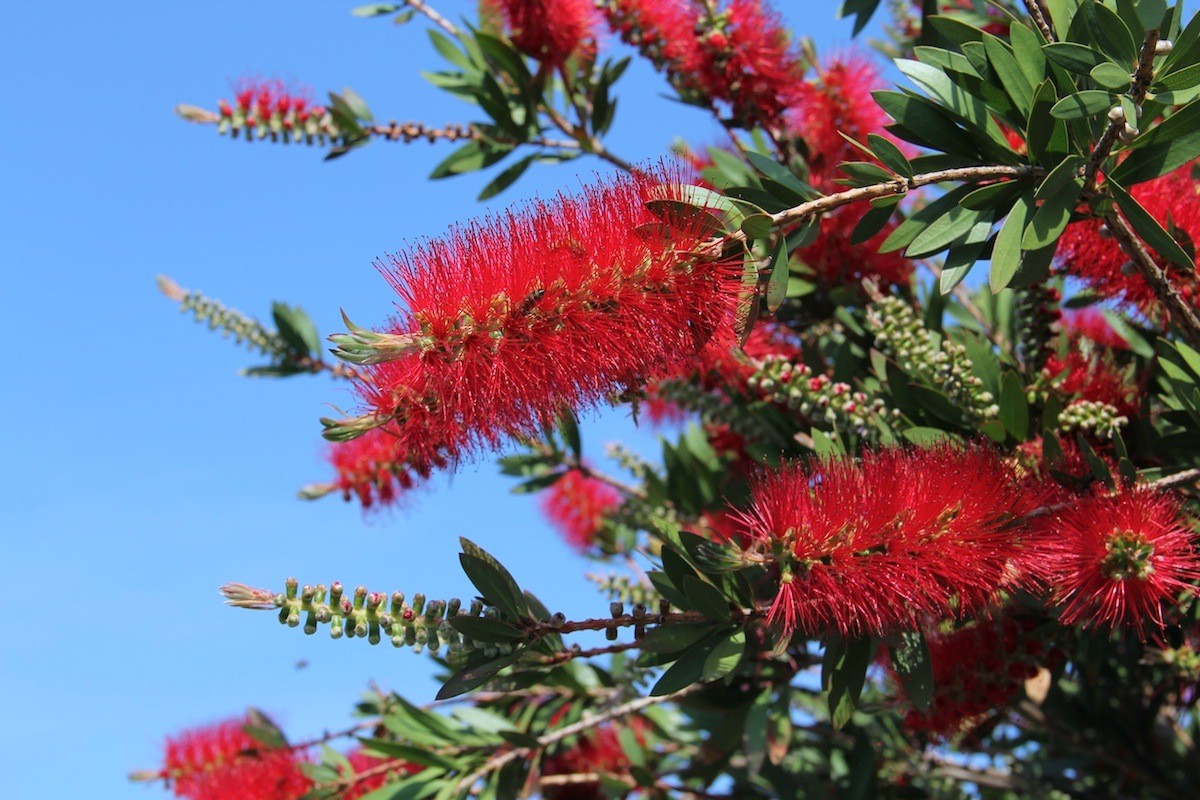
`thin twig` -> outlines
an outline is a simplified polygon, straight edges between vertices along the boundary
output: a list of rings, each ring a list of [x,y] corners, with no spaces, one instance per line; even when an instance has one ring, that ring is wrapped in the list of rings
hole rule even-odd
[[[1182,297],[1155,261],[1124,217],[1115,210],[1103,216],[1105,223],[1143,278],[1169,312],[1172,320],[1180,329],[1183,336],[1193,348],[1200,349],[1200,320],[1195,311]]]
[[[1126,120],[1122,113],[1117,119],[1113,119],[1100,137],[1085,166],[1083,194],[1088,197],[1094,190],[1099,171],[1103,163],[1109,156],[1118,136],[1127,124],[1135,127],[1137,120]],[[1159,29],[1152,29],[1146,32],[1137,67],[1132,77],[1133,85],[1130,93],[1135,107],[1139,108],[1153,79],[1154,72],[1153,63],[1159,38]]]
[[[457,26],[448,20],[435,10],[429,6],[422,0],[405,0],[406,4],[413,9],[425,16],[430,20],[452,36],[458,36],[460,32]]]
[[[1023,0],[1032,20],[1041,32],[1047,42],[1051,43],[1056,41],[1055,33],[1049,20],[1048,11],[1040,0]]]

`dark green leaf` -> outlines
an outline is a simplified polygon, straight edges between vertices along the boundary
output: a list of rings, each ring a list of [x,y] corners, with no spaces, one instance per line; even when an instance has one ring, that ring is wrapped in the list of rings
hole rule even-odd
[[[1033,98],[1033,88],[1009,47],[998,38],[990,34],[984,34],[983,43],[988,60],[999,79],[1002,86],[1019,111],[1027,114]]]
[[[933,699],[934,689],[934,675],[928,647],[923,634],[918,631],[901,632],[895,637],[897,641],[890,647],[893,670],[899,678],[906,695],[918,711],[924,713],[928,711]]]
[[[865,679],[867,669],[874,651],[874,643],[870,636],[847,641],[835,635],[831,635],[831,640],[827,646],[822,666],[822,685],[827,694],[831,720],[834,727],[840,729],[849,721],[857,704]]]
[[[789,283],[789,258],[785,236],[779,235],[771,259],[771,272],[766,294],[766,308],[773,315],[786,299]]]
[[[1115,97],[1109,92],[1100,90],[1086,90],[1069,95],[1056,103],[1050,110],[1051,115],[1057,118],[1067,120],[1087,117],[1105,113],[1113,106],[1116,101]]]
[[[1029,215],[1033,207],[1034,197],[1031,191],[1017,200],[997,235],[992,254],[989,278],[989,283],[993,292],[998,292],[1007,287],[1016,275],[1021,261],[1021,242]]]
[[[1132,82],[1132,73],[1127,69],[1110,62],[1097,65],[1090,72],[1090,76],[1097,84],[1113,91],[1120,92],[1126,91]]]
[[[895,205],[890,206],[871,208],[859,219],[851,233],[850,240],[852,244],[860,244],[874,237],[883,230],[895,212]]]
[[[949,210],[926,227],[914,239],[905,252],[907,258],[923,258],[942,251],[964,236],[977,224],[984,219],[990,220],[994,213],[989,209],[979,211],[967,208],[960,205]]]
[[[959,201],[975,188],[970,185],[964,185],[954,189],[915,212],[893,230],[879,247],[879,252],[884,253],[895,251],[908,247],[926,227],[935,223],[944,215],[959,207]]]
[[[694,609],[714,620],[728,620],[731,615],[730,603],[720,590],[695,575],[684,575],[681,582],[681,587]]]
[[[478,70],[477,65],[446,36],[435,28],[429,28],[428,34],[436,50],[449,62],[469,72]]]
[[[1179,244],[1140,203],[1114,182],[1109,180],[1109,188],[1114,198],[1130,224],[1141,238],[1152,248],[1169,261],[1194,271],[1195,265],[1192,258]]]
[[[1029,422],[1028,404],[1024,384],[1019,375],[1014,371],[1008,371],[1003,374],[999,401],[1000,409],[1000,419],[1010,436],[1018,442],[1025,441]]]
[[[883,164],[894,172],[905,177],[912,177],[914,173],[912,166],[908,159],[896,145],[886,138],[877,134],[871,133],[868,137],[868,142],[873,153]]]
[[[258,709],[252,707],[247,710],[246,721],[243,725],[243,732],[258,743],[268,748],[279,748],[286,747],[288,743],[283,731],[265,714]]]
[[[720,642],[726,638],[726,632],[715,632],[688,648],[660,678],[650,692],[650,696],[660,696],[676,692],[702,680],[708,658]]]
[[[1043,46],[1042,51],[1050,60],[1068,70],[1079,74],[1088,75],[1094,67],[1104,63],[1111,63],[1104,54],[1092,48],[1072,42],[1055,42]]]
[[[523,649],[518,648],[511,654],[465,667],[448,679],[443,685],[436,696],[436,700],[443,700],[458,696],[481,686],[491,679],[502,670],[516,662],[523,653]]]
[[[523,638],[525,634],[517,628],[507,623],[494,619],[464,615],[449,617],[449,623],[455,630],[471,639],[483,642],[502,642],[511,641]]]
[[[477,197],[479,201],[487,200],[499,194],[513,184],[528,168],[537,158],[537,154],[526,156],[506,168],[484,187]]]
[[[740,228],[747,237],[751,239],[763,239],[769,236],[773,228],[773,221],[770,215],[763,213],[749,214],[742,220]]]
[[[402,4],[384,3],[372,3],[353,8],[350,13],[355,16],[366,18],[381,15],[389,14],[398,11],[403,7]]]
[[[365,750],[386,757],[403,759],[413,764],[429,767],[434,767],[450,771],[456,768],[456,763],[426,749],[412,746],[388,740],[373,738],[359,738],[358,740]]]
[[[1058,100],[1053,84],[1048,78],[1036,89],[1026,133],[1026,141],[1029,154],[1035,161],[1042,162],[1059,160],[1069,153],[1069,139],[1066,123],[1051,116],[1050,112]]]
[[[659,653],[673,653],[686,649],[706,636],[713,632],[713,626],[703,623],[675,623],[658,626],[649,630],[639,643],[640,650]]]
[[[740,662],[744,654],[746,635],[744,630],[739,629],[733,631],[718,643],[706,659],[701,678],[705,682],[717,680],[724,677],[733,671]]]
[[[986,217],[980,220],[959,242],[952,246],[946,257],[939,279],[939,289],[942,295],[949,294],[965,277],[982,255],[992,227],[993,218],[990,212]]]

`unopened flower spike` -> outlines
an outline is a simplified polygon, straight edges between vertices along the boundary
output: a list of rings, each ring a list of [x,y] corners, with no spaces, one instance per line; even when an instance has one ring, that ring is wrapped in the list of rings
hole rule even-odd
[[[414,333],[398,334],[376,333],[353,323],[342,309],[341,316],[350,333],[329,335],[328,339],[339,346],[330,351],[339,358],[350,363],[363,366],[379,364],[404,358],[429,348],[432,344],[431,338]]]

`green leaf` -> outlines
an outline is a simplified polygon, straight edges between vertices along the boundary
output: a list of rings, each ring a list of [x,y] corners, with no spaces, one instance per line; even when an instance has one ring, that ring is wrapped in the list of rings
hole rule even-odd
[[[481,190],[476,200],[482,201],[489,199],[499,194],[513,184],[528,168],[537,158],[537,154],[526,156],[508,167],[501,172]]]
[[[1116,183],[1110,180],[1108,186],[1117,204],[1139,236],[1152,248],[1169,261],[1194,271],[1195,265],[1192,258],[1179,244],[1140,203]]]
[[[844,0],[838,13],[838,18],[845,18],[852,15],[856,17],[851,35],[856,36],[865,28],[881,3],[881,0]]]
[[[299,307],[290,307],[285,304],[276,302],[272,306],[273,319],[279,334],[293,351],[302,356],[314,356],[320,352],[322,345],[319,334],[310,317]]]
[[[989,282],[993,293],[999,292],[1010,284],[1017,273],[1021,260],[1021,242],[1029,215],[1033,207],[1034,199],[1033,193],[1029,192],[1017,200],[996,237],[991,259]]]
[[[1060,159],[1069,153],[1069,139],[1066,123],[1051,116],[1050,112],[1058,100],[1053,83],[1047,78],[1035,91],[1026,133],[1027,148],[1031,158],[1038,162],[1042,162]]]
[[[1000,420],[1011,437],[1020,443],[1025,440],[1029,422],[1029,412],[1024,383],[1015,371],[1006,371],[1002,376],[999,402],[1000,408]]]
[[[436,696],[436,700],[443,700],[458,696],[481,686],[494,677],[502,670],[516,662],[523,653],[523,648],[517,648],[511,654],[472,665],[468,665],[450,677],[443,685]]]
[[[353,8],[350,13],[354,16],[366,18],[376,16],[390,14],[399,10],[403,7],[401,4],[385,3],[371,3]]]
[[[1028,114],[1033,98],[1033,88],[1010,48],[994,35],[984,33],[983,43],[988,60],[999,79],[1002,86],[1019,111]]]
[[[484,642],[505,642],[524,638],[525,633],[514,626],[499,620],[467,615],[459,615],[448,618],[450,625],[460,633],[474,640]]]
[[[928,646],[922,633],[918,631],[906,631],[897,635],[890,649],[891,661],[894,671],[899,678],[906,695],[917,710],[923,713],[928,711],[932,702],[934,693],[934,675]]]
[[[672,623],[655,627],[646,632],[645,636],[639,641],[640,650],[658,653],[672,653],[684,650],[713,632],[713,627],[705,623]]]
[[[946,441],[953,441],[956,437],[949,432],[936,428],[916,426],[908,428],[902,432],[902,436],[911,443],[923,447],[929,446]]]
[[[1200,157],[1200,99],[1178,110],[1170,117],[1141,135],[1132,144],[1132,152],[1108,174],[1111,179],[1126,187],[1158,177]]]
[[[815,189],[799,179],[788,169],[769,157],[757,152],[750,151],[746,153],[746,158],[755,169],[764,176],[784,187],[797,195],[802,202],[814,199],[819,195]]]
[[[1049,112],[1053,117],[1066,120],[1083,118],[1105,113],[1115,104],[1116,99],[1110,92],[1099,90],[1086,90],[1069,95],[1056,103]]]
[[[257,708],[249,707],[247,711],[247,721],[242,725],[243,732],[255,741],[268,748],[279,748],[286,747],[288,743],[283,731],[264,713]]]
[[[872,133],[867,136],[870,149],[883,164],[894,172],[910,179],[914,174],[912,166],[908,159],[896,145],[886,138],[877,134]]]
[[[1092,69],[1101,64],[1111,63],[1104,54],[1092,48],[1073,42],[1055,42],[1043,46],[1042,51],[1050,60],[1068,70],[1079,74],[1088,75]]]
[[[1168,56],[1158,71],[1160,77],[1191,66],[1200,61],[1200,15],[1193,15],[1187,24],[1175,39],[1172,51]],[[1143,17],[1143,25],[1147,28],[1158,27],[1159,21],[1147,25]],[[1144,15],[1141,6],[1146,4],[1149,0],[1143,0],[1139,5],[1139,18]],[[1151,4],[1157,6],[1157,1]],[[1154,16],[1151,12],[1148,16]]]
[[[1042,204],[1035,211],[1021,241],[1021,247],[1025,250],[1039,250],[1056,242],[1068,223],[1082,188],[1082,180],[1077,173],[1085,161],[1084,157],[1076,155],[1063,159],[1046,177],[1036,192],[1035,200],[1041,200]]]
[[[1009,37],[1015,59],[1023,71],[1031,88],[1039,85],[1045,77],[1046,61],[1042,48],[1043,41],[1039,33],[1023,25],[1011,25],[1009,29]]]
[[[681,582],[681,587],[694,609],[714,620],[726,620],[730,618],[731,612],[729,600],[715,587],[695,575],[683,575]]]
[[[1136,11],[1138,18],[1143,30],[1160,27],[1167,10],[1166,0],[1137,0]]]
[[[766,307],[771,314],[775,313],[786,299],[789,285],[789,256],[786,243],[786,237],[779,235],[771,257],[771,271],[766,294]]]
[[[1132,73],[1128,70],[1109,61],[1098,65],[1090,71],[1090,76],[1098,85],[1117,92],[1123,92],[1128,89],[1132,81]]]
[[[491,588],[492,594],[484,593],[483,587],[476,583],[465,563],[464,567],[467,571],[468,576],[486,598],[492,600],[491,604],[514,617],[520,617],[528,614],[528,607],[521,589],[506,568],[496,559],[480,547],[464,537],[460,537],[460,544],[463,550],[459,560],[466,556],[471,566]],[[490,572],[479,567],[480,564],[490,568]]]
[[[398,758],[421,766],[434,767],[450,771],[456,768],[456,763],[426,749],[412,746],[388,740],[373,738],[359,737],[358,741],[365,750],[389,758]]]
[[[989,209],[979,211],[966,208],[960,205],[950,210],[935,220],[917,235],[905,251],[906,258],[923,258],[942,251],[963,237],[982,220],[992,218],[993,212]]]
[[[700,680],[707,682],[720,679],[731,673],[741,661],[745,651],[746,634],[744,630],[739,629],[733,631],[725,638],[718,643],[706,659]]]
[[[925,98],[911,96],[900,92],[876,91],[873,96],[879,105],[896,123],[887,127],[897,137],[921,146],[962,157],[974,161],[982,157],[979,145],[971,135],[961,128],[950,114],[935,103]]]
[[[965,277],[982,255],[992,227],[993,217],[989,212],[986,217],[980,220],[959,242],[952,246],[945,259],[939,279],[939,290],[942,295],[949,294]]]
[[[773,222],[772,218],[769,214],[761,213],[749,214],[742,220],[740,228],[745,235],[751,239],[764,239],[770,236],[773,226]]]
[[[887,253],[908,247],[926,227],[935,223],[945,215],[959,207],[959,201],[975,188],[970,185],[962,185],[949,192],[916,211],[893,230],[878,248],[880,253]]]
[[[832,635],[827,645],[822,666],[822,687],[827,693],[828,705],[833,726],[839,730],[849,721],[855,709],[864,684],[867,669],[874,651],[874,643],[870,636],[847,641],[836,635]]]
[[[888,222],[895,213],[896,206],[891,206],[871,208],[859,219],[851,233],[849,241],[853,244],[860,244],[869,240],[880,233],[886,226]]]
[[[468,72],[478,72],[478,66],[446,36],[434,28],[430,28],[427,33],[438,53],[449,62]]]
[[[1081,4],[1080,8],[1089,31],[1101,50],[1116,62],[1132,64],[1139,58],[1139,47],[1128,27],[1116,12],[1100,3],[1089,2]]]
[[[557,422],[557,427],[565,445],[576,459],[582,458],[582,439],[575,413],[568,408],[560,416]]]
[[[844,180],[838,181],[844,184],[848,183],[855,186],[866,186],[893,181],[897,178],[892,172],[874,163],[868,162],[844,162],[839,165],[840,171],[849,177],[849,181]]]
[[[433,179],[439,179],[451,176],[480,170],[492,165],[503,159],[512,149],[511,145],[500,147],[472,140],[454,151],[434,168],[429,177]]]
[[[686,650],[659,679],[650,691],[650,696],[661,696],[676,692],[702,680],[709,656],[721,641],[726,638],[726,631],[722,630],[709,635]]]
[[[972,191],[963,198],[960,204],[966,208],[977,210],[987,209],[991,210],[1002,209],[1006,211],[1020,194],[1029,188],[1027,180],[997,182],[980,187]]]

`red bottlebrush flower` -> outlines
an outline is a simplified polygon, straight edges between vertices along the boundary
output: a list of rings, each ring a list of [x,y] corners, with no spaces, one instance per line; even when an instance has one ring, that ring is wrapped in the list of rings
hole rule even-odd
[[[415,426],[402,428],[392,424],[371,431],[353,440],[330,444],[326,457],[337,473],[333,485],[342,492],[344,499],[349,500],[352,495],[357,497],[365,510],[378,503],[386,506],[396,502],[401,493],[427,478],[436,469],[444,468],[448,463],[448,454],[434,447],[435,440],[427,436],[416,436]]]
[[[797,628],[809,634],[834,629],[846,635],[885,634],[927,620],[969,615],[989,603],[998,587],[1030,583],[1021,517],[1036,506],[1043,490],[1020,479],[992,449],[944,445],[925,450],[889,449],[867,452],[858,463],[844,458],[819,461],[810,466],[791,465],[765,477],[753,488],[751,505],[740,517],[747,534],[777,561],[781,581],[769,617],[789,634]]]
[[[1102,223],[1095,219],[1087,219],[1069,225],[1060,240],[1057,252],[1058,265],[1063,272],[1082,281],[1100,295],[1134,307],[1146,314],[1155,317],[1161,316],[1162,310],[1155,293],[1130,264],[1128,257],[1114,240],[1101,235]],[[1200,236],[1200,185],[1193,178],[1190,164],[1171,173],[1131,187],[1131,195],[1168,231],[1173,231],[1185,247]],[[1200,301],[1200,280],[1156,255],[1155,259],[1184,299],[1194,306]]]
[[[167,740],[162,775],[172,786],[175,796],[196,800],[297,800],[311,788],[311,782],[300,770],[301,760],[295,752],[285,748],[270,748],[252,738],[244,731],[245,719],[233,719],[205,727],[189,730]]]
[[[726,104],[733,119],[743,125],[780,129],[785,110],[790,106],[802,76],[799,59],[777,14],[760,0],[731,0],[726,8],[706,18],[699,5],[679,0],[607,0],[603,9],[613,30],[626,42],[637,47],[661,69],[682,94],[707,101],[710,105]]]
[[[797,97],[788,112],[789,132],[801,138],[807,146],[811,180],[815,186],[824,190],[831,188],[839,163],[860,159],[860,154],[839,133],[844,133],[856,140],[865,142],[869,133],[883,134],[888,118],[872,97],[872,92],[882,86],[877,67],[864,56],[854,53],[835,57],[818,66],[813,81],[800,83]]]
[[[542,510],[568,543],[581,550],[586,549],[593,545],[595,536],[602,526],[606,514],[620,506],[622,497],[616,489],[578,469],[570,469],[544,493],[541,503]]]
[[[934,633],[926,636],[933,673],[934,695],[930,707],[924,712],[912,708],[904,717],[905,726],[912,731],[928,731],[938,737],[950,737],[966,733],[988,713],[1005,706],[1015,698],[1026,680],[1037,674],[1039,661],[1044,654],[1042,642],[1031,633],[1031,623],[1004,617],[999,619],[983,619],[948,633]]]
[[[1148,626],[1163,627],[1162,603],[1171,603],[1180,592],[1196,590],[1193,581],[1200,577],[1200,556],[1193,546],[1194,530],[1185,519],[1181,503],[1174,496],[1145,490],[1128,490],[1115,495],[1093,494],[1079,499],[1075,504],[1043,523],[1040,547],[1057,604],[1064,607],[1060,619],[1063,625],[1131,628],[1143,637]]]
[[[269,122],[276,115],[284,127],[292,127],[295,122],[303,122],[318,110],[321,115],[325,111],[319,107],[309,108],[312,92],[310,87],[289,85],[277,79],[266,80],[250,77],[243,77],[234,82],[233,88],[237,109],[244,117],[246,126],[251,127]],[[233,109],[222,99],[219,104],[222,116],[232,116]]]
[[[863,278],[871,278],[884,290],[909,284],[913,271],[913,263],[897,252],[879,253],[879,246],[896,227],[896,223],[890,222],[875,236],[859,245],[851,243],[850,236],[859,221],[869,208],[849,204],[837,209],[822,220],[820,234],[813,243],[796,251],[796,255],[811,269],[818,284],[827,289],[846,287],[860,290]]]
[[[1119,365],[1112,350],[1127,347],[1125,340],[1113,331],[1099,311],[1090,309],[1064,317],[1063,328],[1067,341],[1067,348],[1064,356],[1052,355],[1047,360],[1043,373],[1048,379],[1055,380],[1060,391],[1066,395],[1083,400],[1105,403],[1116,408],[1119,414],[1129,416],[1137,412],[1139,388],[1127,378],[1127,370]]]
[[[502,14],[512,40],[517,49],[551,67],[558,67],[590,44],[594,47],[595,12],[591,0],[484,0],[484,5],[492,7],[483,13],[497,9]]]
[[[339,796],[340,800],[356,800],[406,774],[414,774],[420,771],[420,766],[395,759],[384,758],[367,753],[359,748],[346,754],[346,758],[354,770],[355,775],[366,775],[357,780]]]
[[[446,240],[430,243],[393,260],[387,276],[407,306],[391,334],[408,354],[370,368],[370,379],[358,386],[377,416],[396,419],[401,430],[415,428],[414,444],[431,433],[439,446],[456,453],[472,446],[491,446],[551,423],[564,408],[581,408],[613,392],[643,384],[651,376],[699,351],[729,314],[739,288],[734,264],[708,261],[696,255],[709,234],[698,219],[671,221],[672,236],[661,236],[664,221],[647,208],[647,202],[671,191],[661,183],[676,183],[670,173],[638,173],[575,197],[457,229]]]
[[[620,743],[618,729],[612,722],[594,728],[579,738],[576,744],[558,751],[546,761],[543,776],[572,775],[587,773],[614,777],[628,774],[630,763]],[[609,796],[603,790],[599,781],[543,785],[542,794],[548,800],[601,800]],[[628,719],[628,728],[644,743],[646,724],[639,716]]]
[[[1081,339],[1085,339],[1098,347],[1112,349],[1127,350],[1129,346],[1128,342],[1114,330],[1101,310],[1093,306],[1068,312],[1062,316],[1062,327],[1069,340],[1076,342]]]

